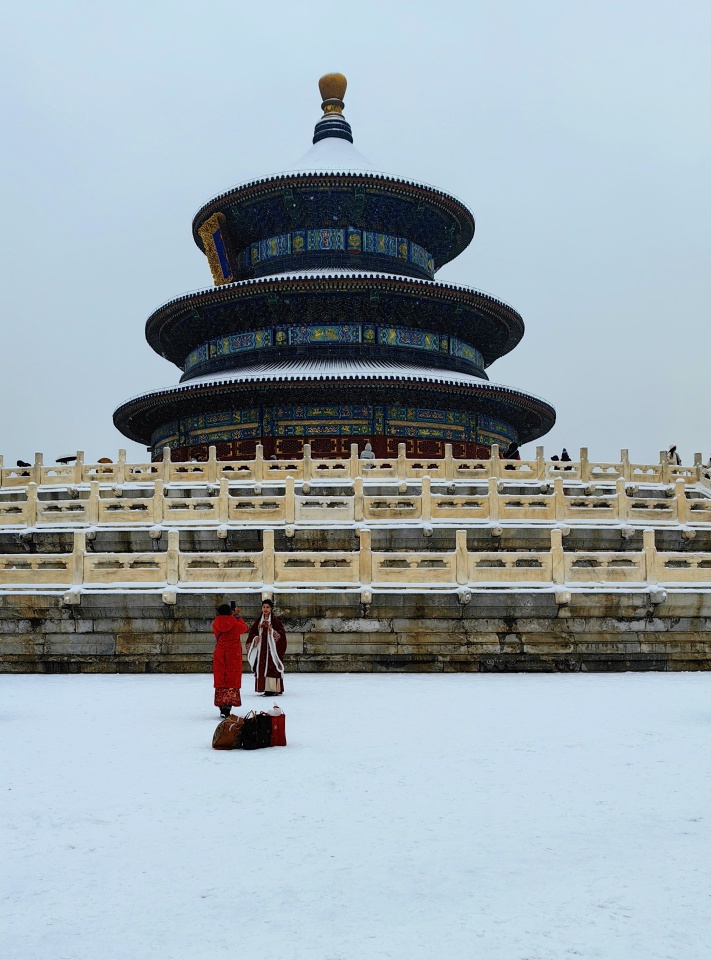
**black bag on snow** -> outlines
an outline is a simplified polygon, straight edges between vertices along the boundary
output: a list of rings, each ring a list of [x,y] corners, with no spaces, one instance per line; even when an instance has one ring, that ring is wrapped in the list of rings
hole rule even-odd
[[[249,750],[262,748],[271,746],[271,717],[262,712],[256,714],[252,713],[247,715],[242,730],[241,745],[242,749]]]

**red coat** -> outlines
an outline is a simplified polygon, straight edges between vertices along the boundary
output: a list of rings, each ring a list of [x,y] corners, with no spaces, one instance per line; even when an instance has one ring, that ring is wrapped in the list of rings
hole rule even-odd
[[[217,615],[214,620],[212,626],[217,641],[213,657],[213,676],[215,688],[232,688],[237,689],[241,688],[242,672],[242,651],[240,636],[248,631],[248,626],[244,620],[232,615]]]

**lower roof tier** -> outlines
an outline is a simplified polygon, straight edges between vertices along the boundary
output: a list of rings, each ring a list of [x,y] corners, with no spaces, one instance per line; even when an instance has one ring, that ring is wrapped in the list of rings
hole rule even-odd
[[[153,313],[146,323],[146,339],[155,351],[184,370],[191,353],[212,339],[264,328],[349,323],[363,325],[387,325],[431,331],[454,337],[478,349],[486,365],[515,348],[525,331],[522,319],[514,309],[495,298],[467,287],[389,274],[365,272],[351,273],[338,268],[294,274],[282,274],[230,284],[189,294],[169,302]]]
[[[368,361],[328,361],[324,360],[258,364],[227,375],[202,377],[131,399],[116,410],[113,422],[124,435],[155,450],[167,444],[176,448],[209,441],[200,438],[212,436],[215,441],[231,438],[272,436],[281,431],[302,431],[302,436],[339,433],[377,435],[402,430],[404,435],[437,437],[442,440],[476,441],[482,430],[495,436],[524,443],[548,433],[555,421],[555,410],[542,399],[464,373]],[[502,425],[498,433],[482,425],[481,418]]]

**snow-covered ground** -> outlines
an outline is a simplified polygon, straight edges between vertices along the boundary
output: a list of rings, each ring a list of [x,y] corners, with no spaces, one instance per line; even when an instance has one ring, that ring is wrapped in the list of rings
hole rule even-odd
[[[217,717],[208,676],[0,676],[0,956],[5,960],[367,960],[593,960],[709,960],[711,948],[711,674],[579,675],[289,675],[282,703],[287,715],[288,748],[218,753],[209,748]],[[249,692],[251,678],[246,678],[245,708],[268,703]]]

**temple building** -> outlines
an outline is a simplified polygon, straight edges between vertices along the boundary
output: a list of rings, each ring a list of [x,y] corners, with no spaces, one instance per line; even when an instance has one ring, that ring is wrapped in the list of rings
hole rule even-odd
[[[474,217],[461,201],[428,185],[379,172],[354,146],[351,128],[343,116],[346,79],[333,73],[320,80],[323,116],[314,129],[313,146],[291,170],[245,183],[207,202],[193,219],[193,237],[208,259],[215,287],[171,300],[147,320],[146,337],[151,347],[183,371],[178,385],[141,394],[118,407],[113,422],[125,436],[148,447],[156,460],[168,446],[173,460],[206,460],[213,445],[220,460],[252,459],[260,442],[266,456],[299,456],[305,442],[319,458],[349,456],[353,442],[362,450],[368,441],[377,457],[393,456],[404,442],[408,457],[442,456],[450,443],[455,457],[487,458],[492,444],[524,443],[545,435],[556,421],[554,409],[541,399],[488,380],[487,367],[516,346],[525,331],[520,314],[503,302],[467,287],[435,281],[437,271],[463,251],[474,235]]]

